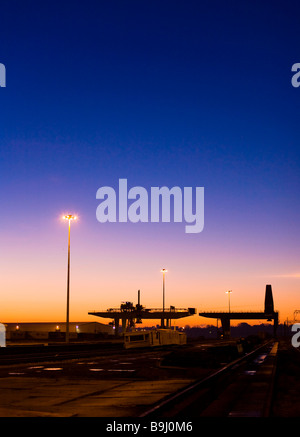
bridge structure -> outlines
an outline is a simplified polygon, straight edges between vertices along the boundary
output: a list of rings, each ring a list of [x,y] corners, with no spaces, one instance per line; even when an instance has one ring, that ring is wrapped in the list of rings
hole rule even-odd
[[[120,308],[111,308],[104,311],[100,311],[88,312],[89,315],[97,316],[97,317],[113,319],[115,328],[115,335],[117,336],[119,332],[120,322],[121,320],[122,332],[123,334],[130,328],[134,328],[136,324],[142,323],[143,319],[161,320],[161,328],[170,328],[172,320],[191,316],[196,314],[196,308],[175,308],[174,306],[170,306],[170,308],[146,308],[140,304],[140,289],[138,292],[138,304],[135,305],[131,302],[125,302],[121,303]]]
[[[264,307],[264,311],[258,312],[212,312],[203,312],[199,313],[199,317],[200,316],[208,318],[220,319],[224,338],[230,338],[230,320],[262,319],[261,320],[265,319],[268,321],[273,321],[274,332],[274,336],[276,336],[276,332],[278,325],[278,312],[274,310],[274,303],[273,298],[272,289],[271,285],[267,284],[266,286]]]

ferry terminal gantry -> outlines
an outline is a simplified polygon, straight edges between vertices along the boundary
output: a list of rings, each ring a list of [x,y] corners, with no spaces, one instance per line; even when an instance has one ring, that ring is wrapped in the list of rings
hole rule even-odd
[[[115,335],[117,336],[119,331],[120,319],[122,324],[122,333],[126,332],[127,327],[134,327],[136,323],[141,323],[143,319],[152,319],[161,320],[161,328],[169,328],[171,325],[171,320],[173,320],[191,316],[196,314],[196,308],[176,308],[171,306],[170,309],[165,309],[145,308],[138,304],[135,306],[130,302],[126,302],[121,304],[120,308],[112,308],[105,311],[97,311],[87,313],[90,315],[106,318],[113,319],[115,326]]]

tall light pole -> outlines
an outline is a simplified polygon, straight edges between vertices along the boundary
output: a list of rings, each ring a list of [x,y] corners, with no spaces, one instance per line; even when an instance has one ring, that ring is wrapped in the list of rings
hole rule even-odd
[[[163,274],[163,328],[165,323],[164,319],[165,305],[165,273],[168,271],[165,269],[161,269],[161,271]]]
[[[232,292],[232,290],[228,290],[227,292],[226,290],[226,294],[228,294],[229,300],[229,314],[230,312],[230,295]]]
[[[66,343],[70,342],[69,341],[69,307],[70,287],[70,237],[71,221],[77,219],[77,217],[70,214],[63,216],[63,220],[68,220],[69,227],[68,232],[68,259],[67,280],[67,303],[66,322]]]

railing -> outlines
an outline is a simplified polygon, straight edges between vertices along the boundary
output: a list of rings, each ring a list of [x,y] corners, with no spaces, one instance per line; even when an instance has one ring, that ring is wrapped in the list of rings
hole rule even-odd
[[[246,313],[244,314],[251,313],[255,313],[268,314],[270,313],[267,313],[263,310],[255,310],[251,311],[247,310],[247,311],[242,310],[238,310],[234,309],[236,310],[231,310],[230,313],[227,309],[227,311],[223,310],[199,310],[199,313],[222,313],[226,314],[235,313]],[[271,313],[269,314],[277,313],[279,311],[275,310]]]
[[[246,313],[244,314],[251,313],[260,313],[265,314],[265,312],[263,310],[259,311],[258,310],[250,311],[236,310],[232,311],[232,309],[229,313],[229,311],[220,310],[222,311],[216,310],[208,310],[210,311],[205,310],[201,311],[200,309],[199,313],[222,313],[226,314],[235,313]]]
[[[115,312],[120,313],[127,312],[140,311],[149,313],[156,312],[189,312],[189,308],[164,308],[166,309],[160,308],[146,308],[138,309],[135,307],[124,308],[126,309],[116,308],[110,308],[105,310],[89,311],[89,313],[93,313],[91,312],[98,313],[96,312],[102,313],[106,313]]]

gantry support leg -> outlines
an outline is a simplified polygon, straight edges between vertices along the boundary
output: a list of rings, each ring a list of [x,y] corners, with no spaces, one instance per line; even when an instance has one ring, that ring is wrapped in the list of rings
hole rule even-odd
[[[275,314],[274,319],[274,324],[273,329],[275,339],[277,334],[278,320],[278,314]]]
[[[119,332],[119,319],[115,319],[115,336],[118,336]]]
[[[223,338],[226,339],[230,338],[230,318],[226,317],[222,318],[221,317],[221,321],[223,333]]]

